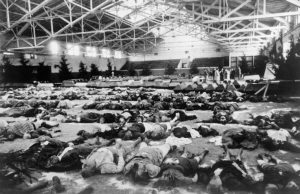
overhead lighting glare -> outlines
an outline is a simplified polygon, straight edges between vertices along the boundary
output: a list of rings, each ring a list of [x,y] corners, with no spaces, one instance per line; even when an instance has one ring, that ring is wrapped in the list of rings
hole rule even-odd
[[[4,55],[14,55],[14,53],[8,52],[3,52]]]
[[[79,56],[80,54],[80,49],[79,45],[71,44],[67,44],[66,49],[67,49],[67,53],[68,55]]]
[[[122,51],[115,51],[115,53],[114,57],[119,59],[122,58],[123,54],[122,56]]]
[[[97,51],[96,47],[87,46],[86,49],[86,56],[91,57],[96,57],[97,55]]]
[[[109,49],[102,49],[102,57],[106,58],[110,58],[111,57],[111,53]]]
[[[59,54],[60,50],[60,47],[58,42],[56,41],[51,41],[49,45],[49,49],[51,54]]]

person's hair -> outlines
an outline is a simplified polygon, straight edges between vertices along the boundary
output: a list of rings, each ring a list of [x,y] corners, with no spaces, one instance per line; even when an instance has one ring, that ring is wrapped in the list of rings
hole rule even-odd
[[[89,168],[85,169],[82,169],[81,174],[83,178],[87,178],[92,176],[98,173],[100,173],[97,169],[93,168]]]
[[[128,177],[134,181],[138,181],[139,180],[138,171],[138,165],[139,164],[135,163],[134,164],[127,174]]]
[[[264,147],[265,148],[269,150],[269,151],[273,151],[277,150],[279,146],[275,144],[275,142],[270,138],[266,137],[266,138],[261,139],[261,143]]]
[[[104,116],[100,116],[98,121],[100,124],[100,121],[103,117],[104,120],[104,124],[106,122],[105,119],[105,117]]]
[[[134,182],[145,183],[147,182],[148,184],[148,181],[150,177],[149,177],[147,172],[143,172],[142,175],[139,175],[138,172],[139,167],[138,163],[135,163],[128,173],[127,175],[128,175],[130,179],[134,181]]]
[[[2,135],[6,136],[8,133],[8,127],[3,127],[2,129],[1,127],[0,134],[1,135]]]
[[[12,133],[7,133],[7,138],[9,141],[13,141],[16,137],[16,135]]]
[[[142,122],[144,122],[144,117],[140,115],[138,115],[137,118],[141,118]]]
[[[158,132],[156,133],[152,131],[148,131],[150,132],[146,135],[149,135],[147,137],[152,140],[160,140],[164,138],[165,138],[165,134],[162,132]]]
[[[126,140],[131,140],[133,137],[133,135],[131,131],[129,130],[127,130],[124,135],[123,139]]]
[[[117,117],[117,122],[120,122],[120,119],[124,119],[125,123],[126,122],[126,118],[124,116],[120,115]]]

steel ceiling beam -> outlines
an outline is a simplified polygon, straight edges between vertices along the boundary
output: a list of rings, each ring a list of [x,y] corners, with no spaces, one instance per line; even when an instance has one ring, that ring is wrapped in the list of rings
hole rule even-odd
[[[225,15],[224,14],[223,18],[227,18],[231,15],[235,13],[240,9],[246,5],[247,4],[251,2],[253,0],[247,0],[245,1],[241,4],[235,8]]]
[[[121,18],[116,15],[103,11],[102,7],[98,8],[93,0],[87,1],[83,4],[77,0],[69,1],[65,1],[53,7],[47,6],[47,0],[40,3],[31,2],[30,5],[34,6],[32,11],[37,8],[43,8],[45,12],[39,14],[29,13],[26,17],[23,15],[12,13],[9,6],[7,11],[0,10],[0,12],[8,13],[8,19],[6,23],[1,21],[0,26],[4,26],[2,33],[11,30],[16,36],[11,40],[18,48],[20,42],[35,47],[43,46],[47,41],[54,37],[65,37],[68,39],[74,36],[79,43],[88,43],[92,44],[96,42],[102,43],[109,42],[113,42],[112,46],[127,49],[131,47],[135,48],[149,43],[149,45],[156,45],[151,29],[164,26],[164,21],[170,20],[175,22],[190,23],[200,27],[210,34],[223,45],[232,46],[227,43],[237,44],[245,40],[253,40],[251,44],[255,41],[264,41],[274,35],[268,32],[284,28],[284,26],[270,26],[259,21],[261,19],[268,19],[271,21],[277,21],[288,26],[284,16],[300,15],[300,11],[276,13],[271,13],[267,12],[266,0],[232,0],[240,4],[233,6],[229,0],[214,0],[210,5],[203,3],[203,1],[178,2],[174,1],[155,1],[151,0],[145,1],[145,6],[136,7],[138,9],[144,8],[150,4],[155,3],[168,6],[170,10],[175,10],[173,13],[161,11],[158,19],[151,14],[142,13],[145,17],[144,21],[138,24],[130,22],[126,17]],[[103,16],[94,21],[89,16],[97,14],[98,12],[115,21],[109,22],[103,22]],[[29,33],[28,28],[31,28],[32,33],[32,37],[27,38],[21,37],[25,31]],[[11,21],[10,16],[15,16],[20,19],[23,18],[23,21]],[[63,11],[67,6],[72,9],[69,14]],[[16,8],[24,11],[18,1],[13,2],[18,5]],[[243,8],[250,9],[249,14],[240,11]],[[188,32],[192,36],[196,31],[192,27]],[[61,21],[61,29],[54,31],[56,26]],[[132,10],[128,15],[141,11],[132,8]],[[108,7],[114,6],[124,1],[115,2]],[[38,35],[38,30],[44,31],[46,35],[42,34]],[[300,2],[295,0],[285,0],[295,3]],[[16,25],[8,29],[4,28],[9,25]],[[177,4],[190,5],[190,7],[180,6]],[[28,3],[31,0],[22,0],[22,2]],[[0,0],[0,3],[5,5],[4,0]],[[43,22],[42,21],[50,23],[50,27]],[[27,23],[22,27],[18,24]],[[76,29],[71,28],[75,24]],[[213,14],[217,9],[218,13]],[[95,36],[98,34],[103,34],[100,36]],[[40,5],[45,2],[45,5]],[[35,46],[34,42],[38,43]]]
[[[277,27],[272,27],[256,28],[252,28],[242,29],[226,30],[221,31],[217,32],[213,32],[210,34],[226,34],[231,33],[242,32],[246,32],[261,31],[270,31],[283,29],[288,27],[284,26],[275,26]]]
[[[298,6],[296,7],[300,7],[300,1],[298,0],[285,0],[288,2],[292,4]]]
[[[300,15],[300,11],[294,11],[292,12],[275,13],[269,14],[255,15],[251,16],[233,17],[228,18],[224,18],[212,20],[207,20],[202,23],[206,23],[204,24],[214,23],[227,22],[234,21],[247,20],[264,19],[269,18],[282,17],[289,16]]]
[[[50,36],[49,37],[38,44],[39,46],[46,42],[52,38],[60,34],[64,31],[70,27],[83,19],[94,12],[95,11],[99,9],[102,9],[104,6],[109,5],[107,4],[114,2],[111,0],[107,0],[105,1],[99,5],[95,7],[94,7],[89,11],[84,14],[78,18],[74,20],[69,22],[69,23],[59,30]]]
[[[272,38],[275,36],[271,35],[267,35],[263,36],[261,35],[259,36],[244,36],[238,37],[224,38],[220,38],[216,40],[220,41],[224,41],[239,40],[247,39],[256,38],[264,38],[269,39],[267,38]]]
[[[11,24],[9,21],[8,29],[4,30],[5,31],[0,32],[0,34],[3,34],[7,32],[18,25],[19,24],[23,22],[24,22],[25,19],[27,19],[27,17],[31,17],[31,15],[32,15],[38,11],[44,6],[50,2],[52,0],[44,0],[31,10],[28,10],[26,14],[24,15],[19,19],[13,23]],[[8,12],[8,17],[9,15],[9,10],[7,10]],[[28,1],[29,3],[31,2],[29,1]]]

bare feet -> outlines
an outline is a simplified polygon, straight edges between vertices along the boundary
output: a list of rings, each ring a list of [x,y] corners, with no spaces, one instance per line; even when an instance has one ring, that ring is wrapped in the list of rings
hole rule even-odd
[[[237,157],[237,160],[242,161],[243,148],[241,148]]]
[[[194,177],[193,176],[192,180],[195,184],[198,180],[198,174],[196,173]]]
[[[175,121],[179,120],[180,117],[180,114],[178,113],[175,114],[175,118],[174,118]],[[176,120],[175,119],[176,119]]]

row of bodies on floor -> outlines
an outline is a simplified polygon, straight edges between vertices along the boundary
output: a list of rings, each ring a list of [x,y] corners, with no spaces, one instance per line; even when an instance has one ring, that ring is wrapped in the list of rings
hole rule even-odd
[[[52,171],[64,171],[80,169],[83,177],[87,178],[96,174],[121,173],[138,182],[150,179],[157,178],[156,186],[164,185],[197,184],[205,185],[210,192],[224,192],[224,189],[235,190],[245,190],[257,192],[262,192],[266,190],[280,191],[299,192],[299,175],[290,164],[280,160],[268,154],[258,154],[257,159],[259,171],[250,170],[242,161],[241,156],[235,157],[230,154],[229,148],[238,148],[253,150],[260,146],[272,151],[280,149],[296,153],[300,153],[300,147],[292,141],[300,139],[299,128],[300,124],[298,111],[281,111],[272,113],[271,116],[261,115],[246,121],[237,121],[232,118],[232,113],[241,109],[237,103],[224,103],[220,102],[207,104],[206,109],[214,111],[211,119],[205,121],[201,120],[195,115],[187,115],[183,110],[173,109],[164,112],[157,108],[143,112],[139,110],[125,110],[119,114],[105,113],[101,114],[90,112],[75,116],[70,116],[60,108],[58,109],[44,105],[52,102],[35,103],[38,107],[43,106],[41,114],[37,112],[35,121],[19,121],[8,123],[2,119],[0,125],[2,140],[13,140],[17,138],[37,138],[38,142],[27,149],[16,153],[2,154],[6,156],[14,156],[14,162],[24,162],[26,167],[35,168]],[[192,154],[178,146],[183,139],[202,137],[219,137],[225,150],[224,157],[212,165],[204,165],[200,162],[210,153],[203,148],[199,148],[199,152],[204,151],[200,154]],[[55,136],[59,131],[59,121],[50,119],[58,113],[70,119],[66,122],[98,122],[96,131],[91,133],[83,130],[78,132],[78,138],[68,142],[58,141]],[[250,131],[242,128],[226,130],[221,134],[207,123],[219,123],[224,124],[233,123],[256,126],[256,131]],[[188,120],[200,122],[199,128],[192,128],[180,123]],[[180,98],[172,95],[170,100],[163,100],[159,102],[173,103]],[[3,181],[14,181],[18,176],[6,176]],[[160,145],[154,145],[150,142],[167,139]],[[91,138],[96,138],[96,142],[92,144],[86,141]],[[21,106],[11,105],[10,110]],[[7,172],[8,168],[3,168],[1,172]],[[27,101],[21,101],[28,107]],[[151,98],[155,96],[148,94]]]

